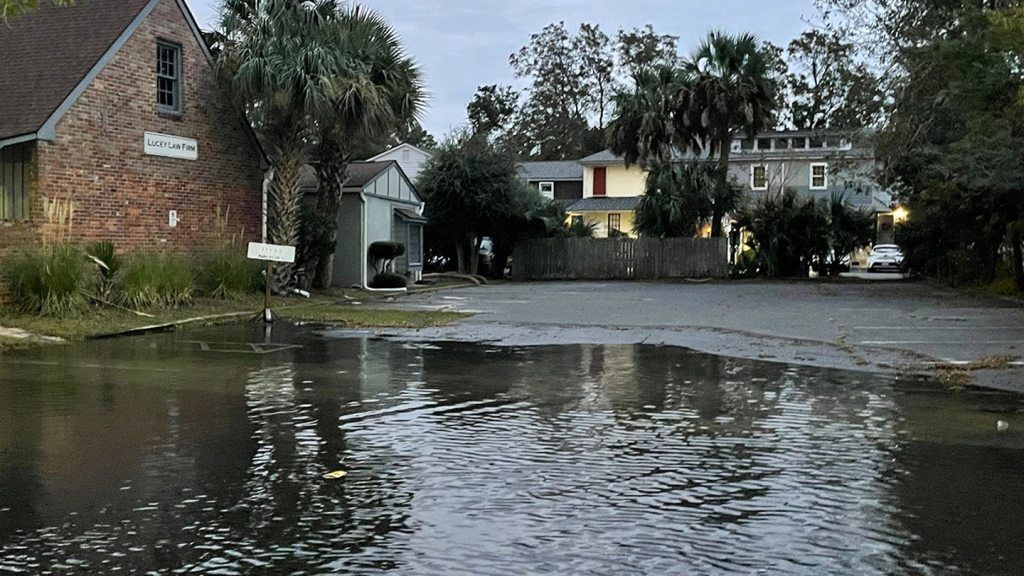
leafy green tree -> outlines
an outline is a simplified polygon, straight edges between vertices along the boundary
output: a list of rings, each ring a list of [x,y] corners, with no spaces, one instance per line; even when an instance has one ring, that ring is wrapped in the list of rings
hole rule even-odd
[[[219,53],[220,70],[260,137],[271,158],[273,173],[269,191],[268,230],[271,243],[295,246],[299,242],[300,211],[299,170],[306,162],[318,120],[329,117],[339,89],[334,80],[339,67],[338,54],[331,46],[331,34],[338,8],[335,2],[327,1],[297,3],[286,0],[226,0],[221,25],[224,41]],[[293,266],[284,265],[275,267],[274,290],[283,291],[291,276]]]
[[[881,111],[883,99],[878,80],[863,61],[858,61],[854,45],[843,37],[842,33],[834,29],[816,30],[808,30],[789,44],[787,50],[791,72],[786,76],[785,87],[791,100],[789,108],[793,125],[798,129],[857,129],[875,125]]]
[[[529,43],[509,58],[515,77],[531,80],[526,99],[517,116],[515,133],[511,141],[517,144],[519,156],[542,160],[574,159],[602,149],[603,131],[590,125],[590,116],[597,116],[603,123],[603,111],[612,92],[611,81],[614,58],[608,44],[609,39],[595,26],[583,25],[578,34],[570,34],[563,22],[546,26],[541,32],[532,35]]]
[[[39,4],[39,0],[0,0],[0,21],[6,22],[27,12],[37,9]],[[74,4],[76,0],[50,0],[54,5],[61,6],[68,6]]]
[[[749,34],[733,36],[713,31],[683,66],[690,86],[688,101],[683,112],[689,119],[683,122],[697,132],[724,170],[728,169],[732,139],[737,132],[744,132],[752,139],[757,133],[774,127],[778,86],[770,66],[771,62],[755,37]],[[720,237],[722,232],[722,220],[730,207],[723,202],[714,204],[712,220],[712,237]]]
[[[508,129],[518,109],[519,94],[511,87],[498,85],[479,86],[473,98],[467,108],[467,114],[474,133],[489,136],[497,132],[503,132]]]
[[[655,32],[652,25],[648,24],[644,27],[630,30],[619,29],[617,36],[616,48],[619,71],[630,78],[635,77],[637,73],[651,68],[665,66],[674,67],[679,63],[678,46],[678,36],[662,35]]]
[[[426,215],[432,230],[454,240],[460,273],[476,273],[480,240],[485,236],[493,237],[504,231],[502,227],[510,220],[522,215],[526,209],[524,202],[526,187],[519,177],[516,162],[512,156],[498,150],[484,138],[468,134],[457,134],[448,141],[443,143],[424,167],[418,181],[418,188],[426,201]]]

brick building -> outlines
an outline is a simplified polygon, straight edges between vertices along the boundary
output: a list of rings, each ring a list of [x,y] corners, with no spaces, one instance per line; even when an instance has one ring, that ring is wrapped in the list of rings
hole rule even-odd
[[[218,213],[228,232],[248,240],[258,239],[261,229],[262,183],[267,161],[250,127],[216,81],[213,61],[184,0],[79,0],[71,7],[57,7],[41,1],[38,9],[0,26],[0,255],[62,234],[77,242],[112,240],[120,251],[161,248],[185,253],[216,241]]]

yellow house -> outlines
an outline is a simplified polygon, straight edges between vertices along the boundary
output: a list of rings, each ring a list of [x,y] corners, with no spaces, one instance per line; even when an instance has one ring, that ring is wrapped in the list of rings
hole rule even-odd
[[[634,213],[645,190],[646,172],[636,165],[627,168],[623,160],[606,150],[579,160],[584,169],[583,180],[583,198],[570,205],[567,210],[570,219],[580,219],[596,223],[595,237],[608,237],[617,231],[630,237],[636,237],[634,226]]]

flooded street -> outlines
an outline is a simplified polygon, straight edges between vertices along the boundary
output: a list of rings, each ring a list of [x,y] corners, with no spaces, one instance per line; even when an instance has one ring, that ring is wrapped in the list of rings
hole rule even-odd
[[[498,347],[477,344],[392,342],[279,324],[268,338],[258,326],[233,326],[25,351],[0,357],[0,574],[354,574],[387,572],[406,574],[1024,574],[1024,404],[1018,396],[949,394],[921,382],[900,382],[886,376],[723,358],[663,345]],[[323,478],[336,469],[348,472],[342,479]]]

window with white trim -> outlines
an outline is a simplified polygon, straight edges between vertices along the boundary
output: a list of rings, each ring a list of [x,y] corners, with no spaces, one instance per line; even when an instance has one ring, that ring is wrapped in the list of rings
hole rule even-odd
[[[810,167],[810,179],[809,186],[811,190],[825,190],[828,186],[828,163],[812,163]]]
[[[758,165],[753,165],[751,171],[751,188],[754,190],[768,190],[768,183],[767,166],[763,164]]]
[[[540,182],[538,186],[540,194],[544,197],[548,199],[554,199],[554,189],[555,187],[553,182]]]
[[[423,226],[420,224],[409,224],[408,229],[408,245],[407,249],[408,259],[408,264],[417,266],[422,264],[422,232]]]
[[[181,80],[181,50],[180,46],[164,42],[157,42],[156,70],[157,76],[157,106],[160,111],[177,113],[181,112],[181,92],[180,88]]]

